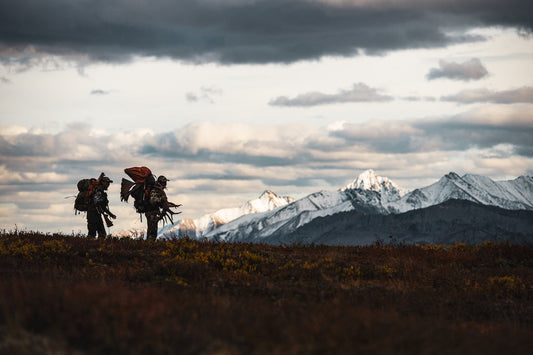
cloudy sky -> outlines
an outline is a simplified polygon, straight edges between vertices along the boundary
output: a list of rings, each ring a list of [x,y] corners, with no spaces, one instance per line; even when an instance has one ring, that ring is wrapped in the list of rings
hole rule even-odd
[[[407,188],[426,186],[449,172],[482,174],[499,181],[533,173],[533,2],[527,0],[64,0],[2,0],[0,10],[0,228],[86,233],[85,217],[73,213],[73,197],[78,179],[97,176],[103,171],[115,181],[109,191],[112,210],[119,216],[112,231],[142,226],[131,205],[120,202],[119,187],[124,168],[144,165],[170,178],[169,200],[183,204],[183,217],[195,218],[223,207],[233,207],[258,196],[266,189],[298,198],[319,190],[335,190],[350,183],[359,173],[370,168]]]

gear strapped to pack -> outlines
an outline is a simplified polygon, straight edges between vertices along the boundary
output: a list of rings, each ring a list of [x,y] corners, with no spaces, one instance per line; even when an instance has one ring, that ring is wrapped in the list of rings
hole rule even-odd
[[[99,238],[105,238],[106,236],[105,228],[103,226],[101,217],[103,217],[108,228],[114,225],[110,218],[116,219],[116,216],[109,209],[109,202],[105,191],[113,181],[102,172],[98,179],[92,178],[79,180],[77,184],[78,192],[74,204],[75,214],[82,212],[87,212],[87,221],[90,237],[95,237],[96,233],[98,233]]]
[[[163,190],[168,180],[165,176],[160,176],[157,181],[149,168],[143,166],[141,167],[133,167],[124,169],[125,173],[134,180],[132,181],[123,178],[121,184],[121,201],[127,201],[131,195],[134,199],[134,206],[137,213],[141,214],[141,220],[143,213],[156,211],[160,219],[168,218],[173,224],[172,215],[182,213],[172,211],[169,209],[181,206],[168,201]],[[157,192],[158,195],[161,195],[161,201],[158,203],[151,203],[151,198],[152,192]]]
[[[128,202],[128,199],[131,195],[134,199],[134,206],[136,209],[137,213],[143,213],[150,210],[149,197],[150,192],[155,183],[155,179],[150,169],[143,166],[141,167],[135,167],[124,169],[125,173],[135,181],[132,181],[122,178],[121,187],[121,201],[125,201]]]

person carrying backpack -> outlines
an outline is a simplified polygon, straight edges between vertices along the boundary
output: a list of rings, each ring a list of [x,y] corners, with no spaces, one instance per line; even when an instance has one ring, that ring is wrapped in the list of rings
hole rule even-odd
[[[116,219],[116,217],[109,209],[109,203],[106,191],[113,181],[102,172],[97,180],[92,183],[92,190],[87,193],[88,197],[87,206],[87,218],[88,238],[95,238],[97,234],[99,239],[104,239],[107,235],[103,222],[102,215],[105,219],[108,227],[114,225],[108,217]]]
[[[149,194],[148,201],[149,207],[145,213],[147,221],[147,240],[151,240],[155,241],[157,237],[158,225],[159,220],[164,219],[167,215],[172,223],[171,216],[180,212],[175,213],[170,211],[170,207],[178,207],[182,205],[177,205],[168,201],[166,194],[163,190],[166,188],[168,179],[162,175],[157,178],[157,179]],[[170,215],[166,214],[170,212]]]
[[[131,181],[123,178],[121,184],[121,200],[127,202],[129,197],[133,196],[135,209],[140,215],[144,214],[147,221],[147,235],[146,239],[155,241],[157,237],[158,227],[158,222],[163,219],[167,218],[173,224],[172,215],[182,213],[169,210],[181,206],[168,201],[166,194],[164,191],[169,180],[163,176],[159,176],[156,180],[150,169],[144,166],[142,167],[135,167],[124,169],[125,173],[135,181]]]

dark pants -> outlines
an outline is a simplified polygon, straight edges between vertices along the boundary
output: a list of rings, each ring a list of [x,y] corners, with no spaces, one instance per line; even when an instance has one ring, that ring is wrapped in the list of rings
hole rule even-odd
[[[157,211],[150,212],[146,212],[145,215],[147,222],[147,240],[151,240],[156,241],[158,229],[159,215]]]
[[[101,214],[94,210],[87,210],[87,221],[88,233],[88,237],[93,238],[98,234],[98,238],[104,239],[107,235],[106,230],[104,226]]]

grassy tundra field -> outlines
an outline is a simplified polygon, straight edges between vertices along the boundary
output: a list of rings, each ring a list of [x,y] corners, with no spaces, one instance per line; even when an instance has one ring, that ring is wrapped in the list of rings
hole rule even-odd
[[[150,242],[127,239],[92,240],[79,236],[3,231],[0,235],[0,354],[404,354],[527,354],[533,347],[533,245],[524,246],[488,243],[476,246],[457,244],[450,246],[386,246],[380,243],[364,247],[338,247],[315,245],[274,246],[257,244],[219,243],[186,239]]]

